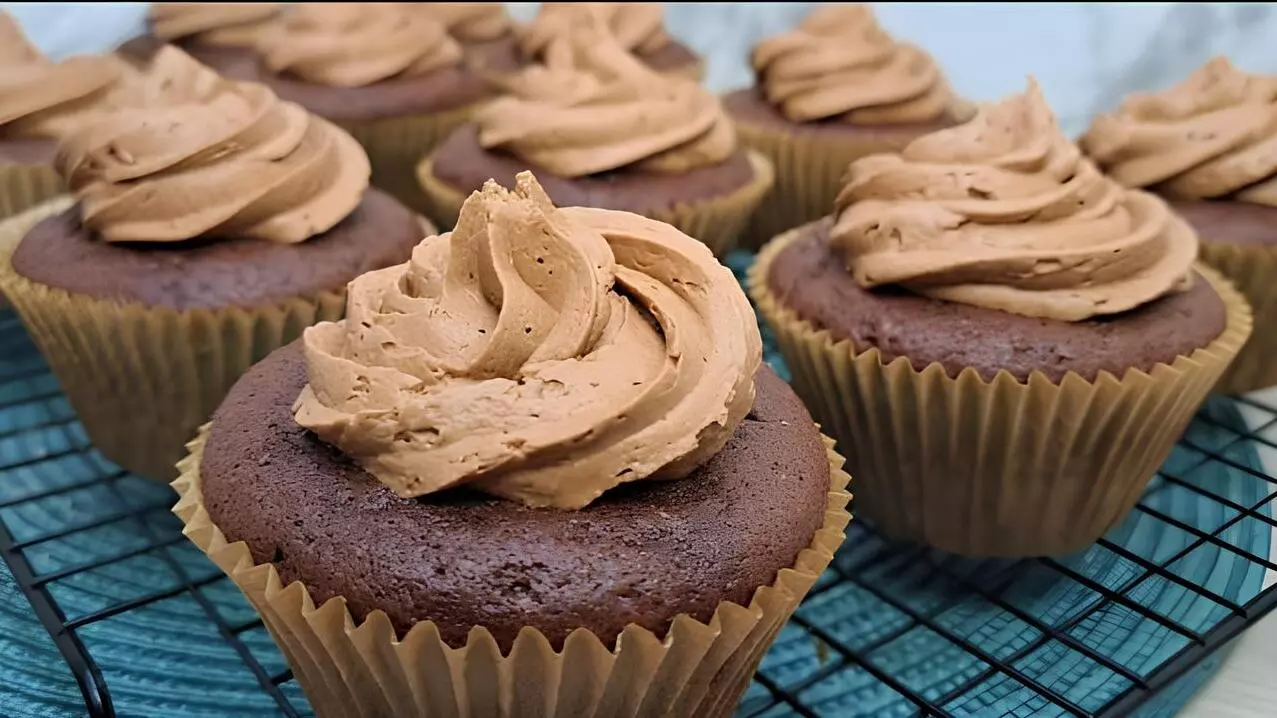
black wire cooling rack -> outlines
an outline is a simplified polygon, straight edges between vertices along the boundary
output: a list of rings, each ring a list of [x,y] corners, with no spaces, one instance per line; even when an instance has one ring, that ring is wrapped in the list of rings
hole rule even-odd
[[[737,711],[743,716],[962,716],[1013,715],[1117,716],[1171,713],[1209,674],[1223,646],[1277,605],[1277,590],[1263,588],[1273,527],[1272,502],[1277,481],[1263,472],[1258,451],[1277,447],[1277,410],[1256,401],[1213,399],[1128,521],[1085,553],[1066,558],[1013,561],[967,561],[927,550],[889,545],[862,522],[853,522],[847,544],[781,634]],[[0,312],[0,548],[18,589],[53,642],[37,676],[0,682],[0,714],[53,714],[126,715],[308,715],[311,710],[265,631],[233,586],[185,540],[169,509],[175,497],[167,488],[126,475],[94,452],[44,364],[12,314]],[[60,694],[51,685],[75,681]],[[41,653],[30,644],[19,652]]]

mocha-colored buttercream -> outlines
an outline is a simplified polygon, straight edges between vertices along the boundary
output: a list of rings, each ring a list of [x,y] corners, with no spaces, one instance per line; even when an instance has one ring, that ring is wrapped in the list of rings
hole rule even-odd
[[[264,85],[227,81],[171,46],[155,56],[156,71],[183,87],[205,88],[201,96],[170,106],[122,110],[98,117],[63,140],[58,153],[58,168],[80,201],[84,225],[106,241],[169,242],[202,237],[240,237],[290,243],[303,241],[336,225],[359,204],[368,185],[370,169],[366,154],[348,134],[292,103],[281,102]]]
[[[752,51],[752,63],[766,98],[790,119],[801,122],[835,118],[854,124],[920,123],[936,120],[952,110],[953,95],[931,56],[915,46],[897,42],[878,25],[868,5],[840,4],[821,7],[811,13],[796,30],[761,41]]]
[[[540,58],[557,42],[567,40],[596,20],[600,21],[627,52],[646,55],[658,52],[672,42],[664,27],[664,14],[660,3],[542,3],[540,10],[534,19],[522,28],[519,37],[520,46],[527,55]]]
[[[427,74],[440,69],[457,66],[463,61],[461,47],[449,36],[445,26],[407,5],[395,3],[299,3],[262,34],[258,46],[265,65],[272,72],[289,74],[309,82],[334,87],[360,87],[393,78]]]
[[[1165,196],[1183,199],[1227,198],[1277,207],[1277,77],[1250,75],[1235,68],[1226,58],[1216,57],[1174,88],[1158,93],[1139,93],[1126,98],[1115,113],[1098,116],[1081,141],[1083,149],[1113,178],[1127,187],[1148,187]]]
[[[214,47],[251,47],[255,45],[265,27],[279,15],[281,4],[273,3],[152,3],[149,13],[149,22],[153,35],[167,41],[187,40]]]
[[[58,62],[50,61],[29,42],[14,19],[0,10],[0,137],[7,139],[56,139],[84,120],[97,109],[99,103],[121,76],[125,63],[109,56],[95,57],[77,56]]]
[[[1199,241],[1193,231],[1153,195],[1123,188],[1103,175],[1060,130],[1037,85],[1031,82],[1027,91],[983,108],[972,122],[918,138],[897,155],[874,155],[853,162],[836,204],[837,220],[830,239],[861,286],[901,285],[923,295],[1026,315],[1071,321],[1126,311],[1189,286]]]
[[[502,3],[492,2],[444,2],[436,3],[426,2],[408,4],[415,10],[434,22],[442,24],[450,36],[462,43],[488,42],[504,36],[511,32],[513,27],[511,20]]]
[[[312,327],[303,335],[310,380],[296,403],[296,421],[346,453],[400,496],[419,496],[461,484],[532,506],[583,508],[610,488],[633,480],[683,478],[722,447],[752,405],[762,346],[750,306],[733,277],[702,244],[663,223],[628,213],[588,208],[555,209],[531,174],[524,172],[512,193],[491,182],[465,202],[455,231],[423,240],[406,264],[367,274],[351,282],[346,320]]]
[[[679,173],[725,161],[737,148],[735,132],[716,97],[691,80],[657,73],[630,54],[605,30],[596,25],[582,29],[550,50],[544,66],[534,66],[505,82],[509,95],[492,102],[475,117],[482,147],[507,151],[537,168],[562,177],[576,177],[627,167],[653,172]]]

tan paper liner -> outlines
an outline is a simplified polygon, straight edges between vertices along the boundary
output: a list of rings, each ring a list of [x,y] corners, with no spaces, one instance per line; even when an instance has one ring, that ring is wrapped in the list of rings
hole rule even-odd
[[[353,136],[366,151],[372,167],[372,184],[394,196],[407,206],[419,212],[425,209],[415,174],[417,164],[454,130],[468,121],[482,103],[428,114],[396,117],[365,121],[333,121]]]
[[[771,642],[841,545],[850,516],[846,510],[848,477],[830,439],[825,439],[831,468],[826,520],[791,568],[780,570],[773,584],[757,588],[749,607],[723,601],[707,625],[682,614],[675,618],[664,640],[631,623],[616,640],[614,651],[585,628],[571,632],[559,653],[536,628],[524,627],[505,657],[486,628],[472,627],[465,646],[453,649],[442,640],[432,621],[419,622],[399,641],[385,613],[375,610],[358,626],[340,596],[316,607],[306,586],[298,581],[284,586],[273,564],[255,564],[245,542],[230,543],[210,518],[202,502],[200,467],[208,429],[207,424],[190,444],[174,487],[180,498],[173,511],[185,522],[184,534],[226,572],[261,615],[319,716],[428,716],[435,718],[470,716],[544,717],[613,716],[730,716]]]
[[[319,321],[339,319],[344,313],[344,289],[252,309],[179,310],[97,299],[32,282],[14,272],[10,261],[13,250],[32,226],[42,219],[71,207],[72,198],[62,196],[0,223],[0,284],[60,383],[94,446],[113,462],[138,475],[164,481],[172,480],[188,439],[208,418],[238,377],[254,363],[299,336],[304,328]]]
[[[774,177],[771,165],[762,155],[749,150],[748,158],[754,175],[747,185],[728,194],[675,205],[668,211],[646,213],[648,217],[670,224],[686,234],[708,245],[717,257],[723,257],[733,248],[755,209],[773,184]],[[418,165],[416,173],[420,188],[418,192],[425,198],[425,213],[443,227],[455,226],[462,205],[469,194],[441,181],[434,175],[432,158],[428,157]]]
[[[1251,306],[1255,329],[1235,360],[1231,363],[1216,387],[1217,392],[1232,395],[1240,394],[1277,385],[1277,247],[1258,245],[1242,245],[1211,242],[1204,240],[1200,248],[1200,260],[1216,269],[1235,285]]]
[[[740,248],[755,250],[780,233],[826,216],[831,211],[849,165],[855,160],[871,154],[900,151],[909,142],[934,130],[920,130],[914,137],[895,131],[890,137],[853,139],[832,137],[825,133],[798,131],[762,126],[733,117],[740,141],[745,145],[763,154],[774,166],[775,182],[772,192],[764,197],[739,242]],[[976,105],[957,99],[951,112],[956,118],[968,118],[975,113]]]
[[[1120,378],[1105,372],[1092,382],[1070,372],[1058,384],[1035,371],[1024,384],[1005,371],[986,382],[970,367],[951,379],[938,363],[916,371],[904,356],[884,364],[877,348],[859,351],[847,340],[837,341],[778,302],[767,282],[771,261],[800,233],[791,230],[764,247],[748,276],[749,293],[775,334],[793,377],[793,387],[848,458],[848,470],[857,480],[857,514],[871,521],[887,535],[963,555],[989,557],[1063,555],[1089,546],[1129,512],[1251,330],[1251,311],[1240,294],[1211,268],[1197,266],[1225,302],[1228,323],[1220,336],[1205,347],[1146,372],[1130,369]]]

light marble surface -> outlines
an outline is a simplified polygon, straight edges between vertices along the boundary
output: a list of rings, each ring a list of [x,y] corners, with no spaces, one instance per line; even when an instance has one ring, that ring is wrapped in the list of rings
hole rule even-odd
[[[958,92],[973,100],[990,100],[1022,89],[1028,74],[1037,77],[1067,132],[1080,134],[1095,113],[1112,107],[1127,92],[1168,87],[1215,54],[1224,54],[1249,71],[1277,73],[1277,3],[876,3],[879,19],[891,32],[931,50]],[[669,3],[666,17],[672,33],[708,58],[707,84],[715,91],[747,86],[751,79],[747,61],[749,47],[761,37],[792,27],[813,5],[809,3]],[[1255,718],[1277,714],[1277,620],[1274,616],[1245,635],[1219,675],[1199,693],[1182,714],[1196,718]],[[33,41],[54,57],[108,49],[141,30],[146,3],[0,3],[22,21]],[[509,3],[516,17],[530,18],[538,3]]]

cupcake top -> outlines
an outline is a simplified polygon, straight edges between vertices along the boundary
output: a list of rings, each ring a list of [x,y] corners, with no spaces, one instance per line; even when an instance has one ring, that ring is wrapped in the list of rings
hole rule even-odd
[[[365,153],[348,134],[296,105],[278,100],[268,88],[256,83],[227,81],[172,46],[165,46],[152,61],[151,78],[160,85],[184,88],[168,105],[125,109],[99,115],[63,139],[58,150],[57,167],[80,202],[82,223],[108,242],[173,242],[203,237],[255,238],[282,243],[298,243],[332,228],[358,205],[369,182],[370,167]]]
[[[189,40],[206,45],[224,47],[253,47],[265,27],[279,15],[281,4],[273,3],[151,3],[148,18],[153,35],[167,41]]]
[[[513,30],[513,24],[503,4],[494,2],[467,2],[453,3],[411,3],[413,9],[433,21],[442,24],[451,37],[462,43],[484,42],[499,39]]]
[[[857,283],[867,288],[895,284],[926,296],[1037,317],[1074,321],[1122,312],[1189,287],[1198,247],[1197,236],[1154,195],[1125,189],[1101,173],[1060,130],[1037,85],[1031,81],[1027,91],[982,108],[970,123],[920,137],[898,154],[871,155],[852,163],[836,203],[836,222],[831,235],[832,248],[842,254]]]
[[[519,46],[529,57],[541,57],[555,41],[568,39],[596,17],[614,35],[621,46],[628,52],[643,54],[655,53],[670,44],[670,38],[665,29],[662,3],[543,3],[536,17],[519,31]]]
[[[8,139],[54,139],[64,134],[95,112],[126,70],[125,63],[111,56],[75,56],[59,62],[52,62],[30,43],[14,19],[6,13],[0,12],[0,137]]]
[[[1126,98],[1115,113],[1098,116],[1081,141],[1082,148],[1113,178],[1127,187],[1150,187],[1164,196],[1187,199],[1228,198],[1277,207],[1277,77],[1249,75],[1234,67],[1227,59],[1218,56],[1188,77],[1183,83],[1160,93],[1137,93]]]
[[[883,124],[920,123],[936,120],[951,112],[954,97],[932,57],[915,46],[894,41],[878,24],[869,6],[857,4],[837,4],[817,8],[795,30],[762,41],[753,50],[751,59],[764,97],[791,121],[802,122],[831,119],[854,124]]]
[[[555,208],[530,172],[522,172],[510,192],[490,181],[466,200],[454,231],[423,240],[408,263],[363,275],[350,284],[346,320],[308,327],[303,339],[310,380],[295,404],[296,421],[343,451],[399,496],[412,497],[462,485],[528,505],[572,509],[584,507],[610,488],[635,480],[683,478],[721,449],[753,404],[753,376],[760,363],[761,344],[753,312],[733,276],[702,244],[666,224],[624,212],[587,208]]]
[[[394,3],[299,3],[262,34],[257,47],[266,67],[274,73],[288,73],[308,82],[335,87],[360,87],[395,78],[422,75],[461,64],[462,49],[448,34],[444,25],[405,5]]]
[[[475,116],[481,147],[508,152],[535,167],[561,177],[576,177],[625,168],[658,173],[681,173],[724,161],[737,150],[736,135],[717,98],[694,81],[653,71],[632,55],[607,31],[596,26],[556,42],[548,51],[545,65],[531,67],[502,83],[509,94],[490,103]]]

